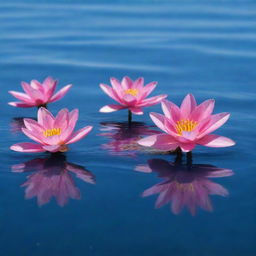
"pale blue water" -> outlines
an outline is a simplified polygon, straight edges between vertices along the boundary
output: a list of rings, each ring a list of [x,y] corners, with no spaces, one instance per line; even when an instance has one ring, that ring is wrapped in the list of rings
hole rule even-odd
[[[29,255],[34,256],[48,255],[57,256],[75,255],[112,256],[170,255],[177,256],[256,256],[256,214],[255,110],[256,58],[256,3],[252,1],[113,1],[2,1],[0,3],[0,82],[2,90],[0,96],[1,119],[0,124],[1,133],[0,140],[1,161],[0,184],[0,246],[1,256]],[[175,156],[140,150],[134,142],[137,138],[157,130],[148,116],[149,111],[162,112],[159,105],[146,109],[145,115],[133,117],[136,122],[131,130],[124,122],[128,119],[126,111],[103,115],[97,111],[101,106],[112,102],[98,87],[99,82],[109,83],[109,76],[120,78],[127,74],[134,79],[142,75],[147,82],[157,80],[159,84],[154,94],[168,93],[168,99],[178,104],[187,93],[193,93],[199,102],[209,98],[216,98],[215,112],[231,112],[231,118],[217,133],[235,139],[237,146],[230,148],[218,149],[197,147],[193,153],[194,167],[190,168],[174,164]],[[20,90],[20,81],[43,80],[48,74],[59,80],[59,88],[69,83],[75,84],[65,99],[48,106],[53,113],[64,107],[80,109],[79,127],[92,124],[95,128],[85,139],[71,146],[71,150],[63,156],[52,159],[48,154],[24,154],[10,151],[8,146],[28,139],[19,131],[20,117],[35,117],[36,109],[19,109],[8,106],[7,102],[13,100],[7,90]],[[200,179],[202,183],[210,181],[216,183],[221,195],[209,195],[211,203],[205,199],[206,210],[197,206],[193,217],[186,207],[178,214],[172,211],[170,202],[158,209],[154,209],[157,195],[142,196],[143,192],[158,183],[169,180],[172,174],[182,185],[175,185],[177,190],[188,192],[193,191],[194,185],[184,185]],[[60,201],[48,198],[40,208],[36,198],[25,199],[25,191],[36,189],[45,191],[48,180],[55,179],[67,182],[72,190],[60,195],[58,191],[54,191]],[[155,170],[151,174],[148,164],[158,162],[153,158],[167,161],[167,173]],[[213,178],[212,171],[224,172],[226,177]],[[22,173],[22,166],[10,167],[32,160],[26,167],[26,173]],[[33,182],[37,177],[46,178],[46,183],[42,185]],[[75,174],[65,168],[80,170]]]

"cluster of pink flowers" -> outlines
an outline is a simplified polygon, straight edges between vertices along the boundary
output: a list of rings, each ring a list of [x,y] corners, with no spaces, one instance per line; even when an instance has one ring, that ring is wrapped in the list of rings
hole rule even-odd
[[[197,144],[210,147],[227,147],[232,146],[236,143],[228,138],[212,133],[226,122],[229,118],[229,113],[212,114],[214,107],[214,99],[207,100],[198,105],[193,95],[189,94],[185,97],[180,107],[168,100],[166,94],[148,97],[155,88],[158,82],[151,82],[145,85],[142,77],[134,81],[128,77],[124,77],[121,82],[114,78],[109,79],[112,86],[100,83],[100,88],[117,103],[103,106],[99,111],[106,113],[124,109],[128,109],[128,123],[102,123],[103,127],[101,136],[105,136],[113,139],[109,144],[103,144],[103,148],[118,154],[123,151],[132,156],[135,150],[147,152],[151,150],[155,152],[164,151],[191,152]],[[71,111],[65,108],[61,109],[55,117],[47,108],[48,104],[59,100],[65,96],[73,85],[67,85],[55,93],[57,81],[49,77],[41,83],[36,80],[21,83],[24,92],[9,91],[10,94],[19,100],[18,102],[10,102],[9,105],[22,108],[37,107],[37,120],[23,117],[21,131],[34,142],[23,142],[12,145],[10,149],[15,151],[31,153],[42,152],[66,152],[69,145],[80,140],[90,133],[93,127],[89,125],[75,131],[75,127],[78,120],[79,113],[77,108]],[[207,179],[211,177],[223,177],[233,175],[232,171],[219,169],[211,166],[201,165],[189,166],[190,170],[188,173],[186,166],[157,159],[148,161],[149,165],[143,165],[137,166],[136,170],[144,172],[158,172],[160,177],[164,178],[164,181],[144,191],[143,197],[159,193],[156,206],[158,208],[172,201],[172,212],[178,214],[185,206],[194,215],[198,206],[208,211],[212,209],[209,196],[211,194],[225,196],[229,193],[224,187]],[[67,162],[65,155],[51,154],[50,158],[38,158],[12,167],[13,172],[29,172],[35,169],[38,170],[31,174],[23,185],[26,187],[25,198],[37,197],[39,206],[48,203],[52,197],[56,198],[58,204],[62,206],[66,204],[70,198],[79,199],[81,194],[74,182],[70,173],[74,174],[79,178],[94,185],[95,181],[93,174],[81,167]],[[143,115],[143,108],[161,103],[163,114],[150,113],[151,120],[161,130],[153,130],[139,123],[132,123],[132,114]]]
[[[51,77],[47,77],[42,84],[36,80],[32,80],[29,84],[25,82],[21,83],[24,92],[9,91],[10,94],[20,100],[20,102],[10,102],[9,105],[17,107],[38,107],[37,121],[32,119],[24,118],[24,128],[22,128],[22,132],[28,137],[36,143],[27,142],[14,144],[10,148],[15,151],[32,153],[30,152],[42,152],[46,151],[54,153],[57,152],[64,152],[68,150],[68,145],[80,140],[84,137],[92,130],[93,126],[87,126],[77,131],[74,131],[79,115],[78,109],[75,109],[69,112],[68,109],[61,109],[55,118],[51,112],[46,109],[47,104],[57,101],[64,97],[71,87],[73,85],[67,85],[56,93],[55,92],[57,84],[57,80],[52,79]]]
[[[118,103],[104,106],[98,111],[107,113],[123,109],[128,109],[130,118],[132,113],[136,115],[142,115],[144,107],[152,106],[161,103],[164,115],[156,113],[150,113],[150,117],[155,124],[164,133],[159,133],[143,138],[138,141],[139,145],[167,151],[172,151],[179,148],[184,152],[192,151],[197,144],[212,147],[227,147],[236,144],[231,139],[219,135],[211,134],[229,119],[230,113],[212,114],[214,107],[214,100],[208,100],[198,105],[193,95],[189,94],[185,97],[180,107],[172,102],[165,99],[168,96],[165,94],[147,98],[155,88],[158,82],[152,82],[144,86],[144,78],[139,78],[134,81],[128,77],[124,77],[121,82],[114,78],[110,79],[112,87],[105,84],[100,84],[100,88],[110,97]],[[10,102],[9,105],[17,107],[38,107],[37,120],[29,119],[24,119],[24,127],[21,132],[37,143],[26,142],[16,144],[10,147],[12,150],[22,152],[64,152],[68,150],[68,145],[72,143],[76,142],[84,137],[92,130],[93,126],[87,126],[77,131],[74,131],[75,126],[78,119],[78,110],[76,109],[70,112],[66,109],[61,109],[55,118],[46,108],[49,103],[54,102],[62,98],[68,92],[72,85],[68,85],[64,87],[56,93],[55,92],[57,81],[48,76],[42,84],[36,80],[32,80],[30,84],[25,82],[21,83],[24,92],[9,91],[10,94],[20,100],[19,102]]]

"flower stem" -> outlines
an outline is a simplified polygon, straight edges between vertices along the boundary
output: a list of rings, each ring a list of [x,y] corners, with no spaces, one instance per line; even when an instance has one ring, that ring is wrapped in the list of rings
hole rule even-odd
[[[176,156],[175,161],[176,164],[180,164],[182,160],[182,152],[180,148],[181,147],[178,147],[175,152],[176,152]]]
[[[131,124],[132,120],[132,113],[129,109],[128,112],[128,120],[129,126]]]
[[[43,107],[47,109],[47,104],[44,104],[40,105],[36,108],[41,109],[39,108]]]

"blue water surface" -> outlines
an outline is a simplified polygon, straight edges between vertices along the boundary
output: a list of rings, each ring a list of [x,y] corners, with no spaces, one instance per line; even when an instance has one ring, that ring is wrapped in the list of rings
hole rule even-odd
[[[256,1],[182,1],[107,1],[66,1],[62,0],[28,1],[10,1],[0,0],[0,83],[1,87],[0,102],[1,113],[0,130],[1,171],[0,176],[0,256],[7,256],[71,256],[89,255],[96,256],[160,256],[164,255],[187,256],[256,256],[256,196],[255,126],[256,92]],[[140,148],[136,143],[137,139],[157,131],[148,115],[150,111],[161,112],[160,105],[147,108],[143,116],[135,116],[132,128],[127,125],[127,111],[121,111],[110,114],[98,113],[99,108],[113,102],[99,88],[99,82],[108,84],[110,76],[120,79],[126,75],[134,79],[143,75],[146,82],[155,81],[160,82],[153,95],[168,93],[168,99],[179,105],[186,93],[193,93],[199,103],[211,97],[216,100],[215,112],[231,112],[231,118],[217,133],[231,138],[237,142],[236,146],[228,148],[215,148],[197,147],[193,153],[193,165],[186,166],[184,157],[182,163],[172,155]],[[9,148],[12,144],[29,140],[21,133],[22,117],[36,118],[36,109],[17,109],[6,104],[13,99],[8,90],[21,90],[20,82],[35,79],[42,81],[48,75],[58,79],[60,88],[72,82],[73,88],[62,100],[50,105],[49,109],[55,114],[64,106],[70,109],[79,108],[80,114],[77,128],[92,124],[95,128],[86,138],[70,146],[70,151],[60,156],[51,156],[47,153],[31,154],[12,152]],[[197,185],[202,185],[206,192],[211,185],[212,191],[187,199],[176,196],[181,193],[188,195],[194,193]],[[151,195],[152,187],[162,181],[167,188],[160,195]],[[49,182],[56,182],[55,191],[48,188]],[[178,208],[187,201],[191,208]],[[167,192],[170,182],[175,193]],[[154,208],[158,199],[158,209]]]

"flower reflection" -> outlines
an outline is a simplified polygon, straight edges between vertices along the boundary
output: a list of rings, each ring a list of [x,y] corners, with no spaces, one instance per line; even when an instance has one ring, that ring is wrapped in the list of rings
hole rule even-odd
[[[54,196],[59,206],[63,206],[68,203],[69,198],[76,199],[81,199],[80,190],[76,186],[73,178],[71,174],[72,172],[78,178],[88,183],[95,184],[95,179],[94,175],[83,167],[72,163],[68,163],[65,156],[60,154],[54,154],[47,158],[37,158],[26,162],[21,164],[13,165],[11,170],[14,172],[35,172],[27,177],[27,181],[20,186],[26,187],[25,192],[25,198],[30,199],[37,196],[37,202],[39,206],[46,204],[50,201]]]
[[[16,117],[12,119],[10,123],[10,129],[12,133],[17,133],[22,132],[22,128],[25,128],[24,119],[27,117]],[[29,118],[35,120],[37,119],[34,118]]]
[[[211,165],[199,164],[184,165],[179,162],[170,162],[160,159],[152,159],[148,161],[148,165],[140,165],[136,167],[136,171],[151,173],[149,172],[157,172],[159,177],[165,180],[144,191],[142,195],[144,197],[156,194],[159,194],[155,206],[159,208],[170,202],[171,204],[171,211],[175,214],[179,214],[185,206],[186,206],[192,215],[196,215],[196,208],[199,207],[207,211],[212,211],[212,204],[209,195],[219,195],[224,197],[228,195],[228,190],[221,185],[211,181],[209,178],[215,178],[232,176],[234,171],[227,169],[222,169]]]
[[[160,133],[152,129],[153,126],[147,126],[141,122],[133,122],[129,124],[128,122],[101,122],[101,132],[100,136],[104,136],[110,139],[109,143],[102,144],[102,148],[108,150],[111,154],[118,155],[125,155],[134,156],[137,151],[144,150],[145,148],[139,145],[137,141],[142,138],[143,135],[152,135]]]

